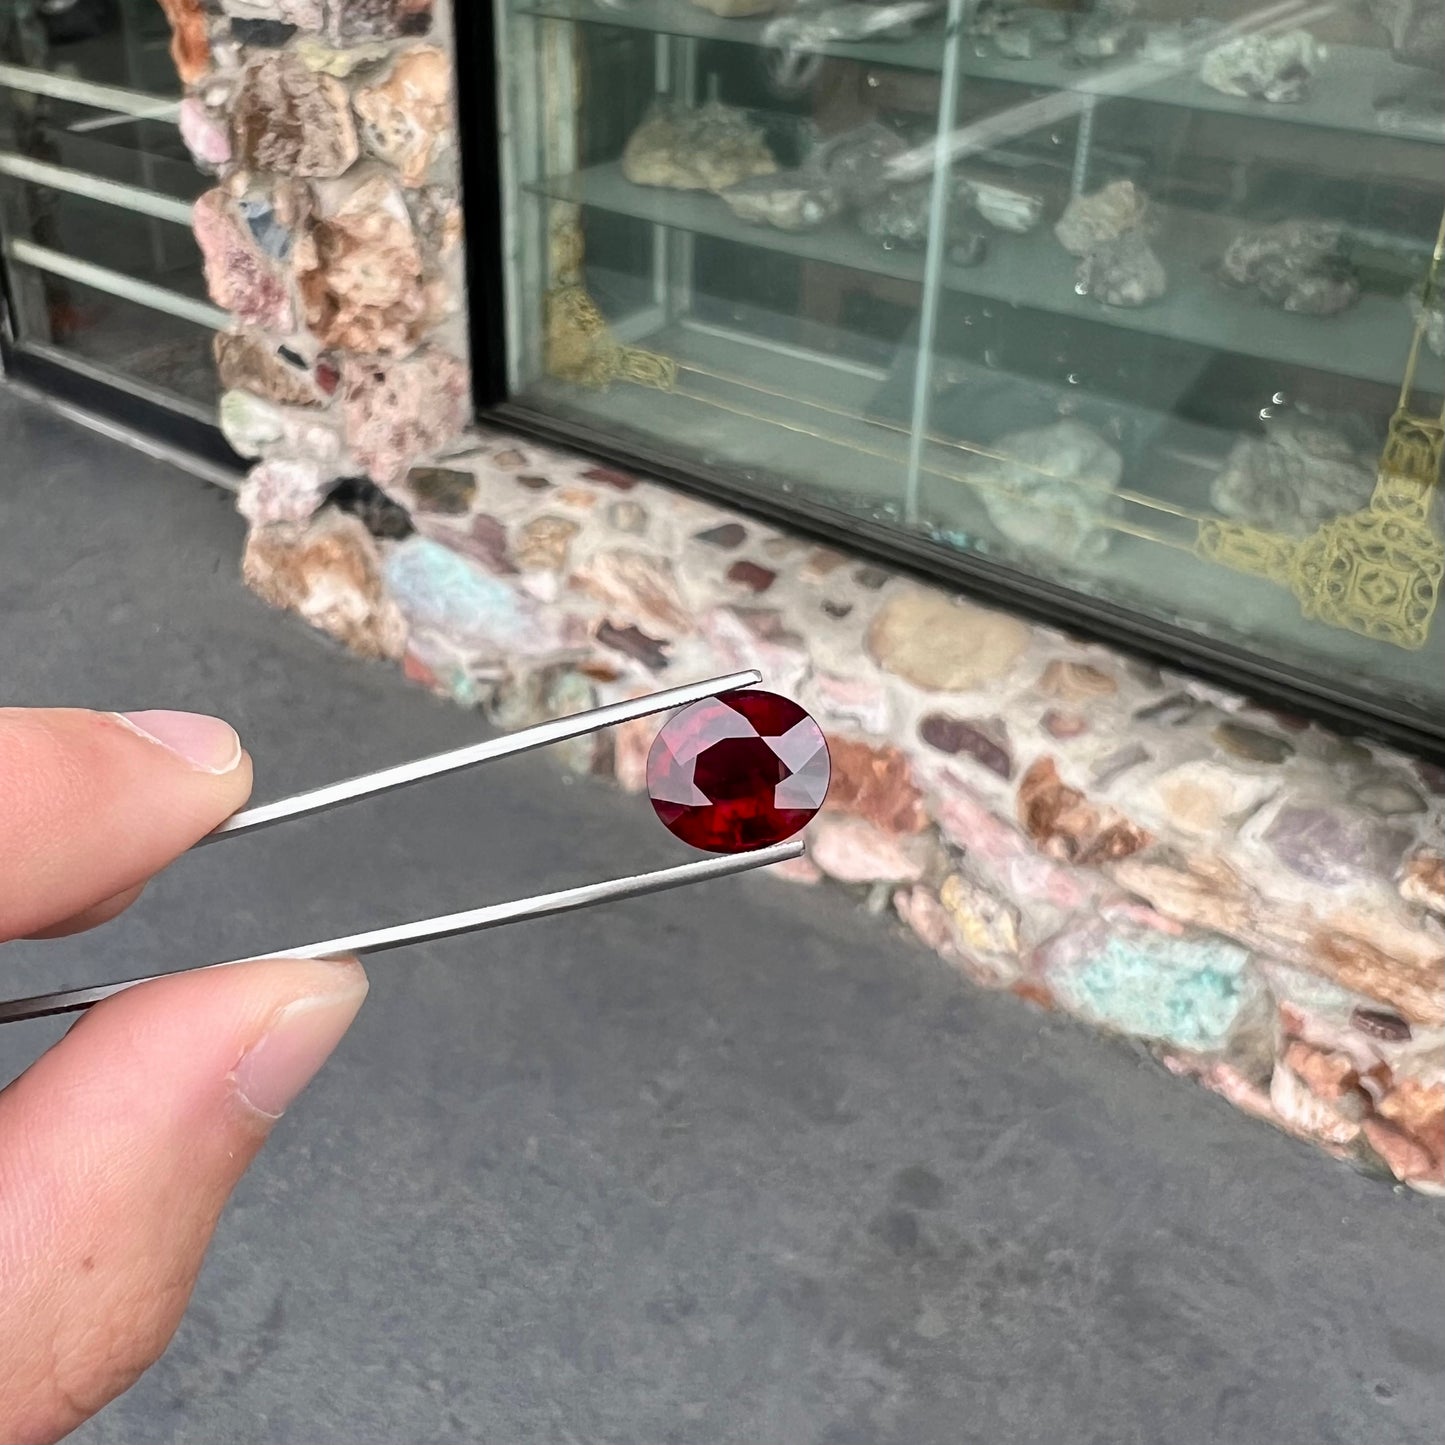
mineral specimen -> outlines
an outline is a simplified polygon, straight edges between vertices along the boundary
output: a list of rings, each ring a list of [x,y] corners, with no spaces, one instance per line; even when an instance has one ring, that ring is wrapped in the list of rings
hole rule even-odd
[[[967,186],[974,206],[983,218],[998,229],[1018,234],[1031,230],[1042,218],[1045,200],[1040,193],[1030,188],[999,180],[973,169],[961,169],[956,173]]]
[[[1144,223],[1149,211],[1149,202],[1146,194],[1126,178],[1111,182],[1092,194],[1075,196],[1068,204],[1054,228],[1055,235],[1061,245],[1073,255],[1083,257],[1107,242],[1112,242]]]
[[[664,101],[635,129],[624,149],[621,163],[624,176],[635,184],[690,190],[721,192],[751,178],[773,174],[779,169],[762,132],[743,111],[714,101],[693,109]]]
[[[837,188],[825,178],[808,169],[794,169],[770,175],[757,176],[722,191],[722,198],[738,218],[751,224],[770,225],[783,231],[801,231],[813,229],[837,214],[843,204]]]
[[[1436,0],[1365,0],[1366,8],[1388,32],[1392,55],[1402,63],[1429,69],[1438,77],[1445,64],[1445,11]]]
[[[1209,52],[1201,65],[1200,76],[1204,83],[1224,94],[1279,103],[1294,103],[1304,99],[1312,77],[1327,54],[1308,31],[1296,29],[1276,34],[1252,34],[1240,36]]]
[[[1253,286],[1263,298],[1287,311],[1324,316],[1343,310],[1359,298],[1359,279],[1343,248],[1343,228],[1336,223],[1307,219],[1293,219],[1244,231],[1229,245],[1219,268],[1224,280],[1239,286]]]
[[[1366,445],[1367,431],[1353,437],[1344,426],[1324,421],[1297,410],[1269,419],[1263,437],[1240,437],[1212,486],[1212,501],[1217,511],[1263,529],[1295,536],[1308,535],[1329,518],[1359,510],[1369,503],[1375,480]]]
[[[1138,231],[1131,231],[1099,246],[1081,261],[1076,272],[1076,292],[1091,295],[1103,304],[1119,307],[1139,307],[1164,295],[1167,281],[1165,269],[1144,235]]]
[[[993,442],[990,449],[1000,455],[978,459],[967,471],[967,480],[977,485],[982,501],[998,530],[1023,550],[1064,563],[1099,558],[1107,549],[1112,535],[1106,521],[1118,508],[1114,491],[1123,473],[1122,456],[1098,434],[1080,422],[1067,419],[1052,425],[1004,435]]]
[[[838,192],[846,204],[859,204],[877,195],[890,185],[888,163],[909,149],[906,140],[895,131],[878,122],[870,122],[826,139],[808,156],[807,167],[827,180]]]

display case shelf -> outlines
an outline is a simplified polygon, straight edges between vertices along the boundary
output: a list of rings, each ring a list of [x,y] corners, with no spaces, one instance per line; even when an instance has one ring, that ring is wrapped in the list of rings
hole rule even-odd
[[[1156,245],[1170,273],[1170,291],[1161,301],[1139,308],[1106,307],[1074,290],[1076,259],[1060,247],[1046,223],[1027,235],[994,234],[984,263],[966,268],[944,266],[943,283],[952,291],[1198,344],[1203,347],[1397,385],[1410,344],[1411,324],[1403,299],[1367,293],[1351,308],[1330,318],[1293,314],[1268,306],[1211,278],[1209,268],[1227,246],[1231,230],[1218,217],[1178,216]],[[540,183],[536,190],[555,200],[592,207],[667,227],[859,271],[922,283],[923,253],[880,247],[843,217],[807,233],[744,224],[715,195],[636,185],[625,178],[619,163],[608,163]],[[1421,385],[1438,393],[1445,382],[1445,365],[1427,354],[1420,373]]]
[[[977,52],[987,45],[983,40],[975,47],[963,46],[961,68],[965,77],[1014,84],[1050,93],[1067,92],[1116,97],[1243,118],[1445,145],[1445,129],[1423,123],[1420,129],[1385,128],[1376,117],[1375,104],[1419,86],[1423,71],[1397,63],[1386,50],[1347,45],[1331,46],[1306,99],[1296,104],[1274,104],[1226,95],[1204,84],[1196,74],[1146,65],[1134,57],[1098,67],[1077,66],[1061,46],[1024,61]],[[629,28],[659,34],[761,47],[767,20],[719,18],[685,0],[634,0],[614,7],[591,0],[519,0],[515,12],[540,19]],[[941,18],[909,37],[820,45],[817,52],[832,57],[922,71],[940,71],[945,53],[944,27]],[[1126,71],[1140,76],[1140,82],[1124,91],[1115,76]]]

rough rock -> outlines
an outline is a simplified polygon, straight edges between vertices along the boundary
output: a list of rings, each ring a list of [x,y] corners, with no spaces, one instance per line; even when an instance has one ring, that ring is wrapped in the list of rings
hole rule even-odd
[[[726,574],[727,580],[754,593],[762,593],[771,587],[776,578],[776,572],[750,560],[739,560],[729,567]]]
[[[405,354],[415,347],[432,318],[421,253],[409,213],[398,187],[384,175],[371,176],[326,214],[313,218],[296,249],[296,270],[308,327],[324,346],[357,353],[390,356]]]
[[[1134,1036],[1166,1042],[1196,1052],[1210,1052],[1224,1048],[1239,1021],[1262,997],[1262,987],[1250,967],[1248,951],[1220,938],[1177,938],[1142,929],[1123,931],[1092,921],[1051,940],[1038,951],[1037,962],[1050,992],[1074,1014]]]
[[[361,467],[381,485],[398,482],[413,459],[437,451],[460,432],[468,417],[468,377],[464,364],[438,348],[424,348],[404,360],[385,362],[373,359],[347,357],[342,366],[341,385],[348,448]]]
[[[1193,839],[1217,837],[1257,810],[1277,792],[1279,784],[1275,779],[1256,777],[1210,761],[1195,761],[1179,765],[1152,780],[1140,795],[1173,829]]]
[[[1241,760],[1269,765],[1282,764],[1295,754],[1295,748],[1287,739],[1248,725],[1230,721],[1218,724],[1211,732],[1211,737],[1222,750]]]
[[[1151,754],[1147,746],[1141,742],[1135,741],[1113,750],[1095,763],[1090,774],[1093,785],[1100,788],[1107,787],[1124,775],[1150,760]]]
[[[248,333],[220,332],[214,337],[213,347],[221,385],[228,390],[245,390],[281,406],[313,407],[320,405],[325,399],[310,370],[303,366],[293,365],[262,339]]]
[[[403,52],[387,76],[376,84],[358,88],[351,96],[365,147],[372,154],[396,168],[405,186],[419,186],[453,130],[450,96],[451,65],[447,56],[437,48],[425,47]]]
[[[628,549],[605,549],[593,555],[574,575],[574,584],[605,604],[614,623],[630,623],[667,639],[690,634],[694,629],[692,617],[680,594],[672,569],[666,560]]]
[[[618,532],[631,535],[641,535],[647,530],[648,516],[646,509],[639,503],[628,500],[614,502],[607,508],[606,517],[608,525]]]
[[[1061,741],[1071,740],[1081,736],[1088,732],[1090,726],[1088,718],[1079,713],[1050,708],[1040,719],[1040,725],[1052,737]]]
[[[278,522],[305,522],[317,511],[334,480],[332,473],[310,461],[277,458],[264,461],[252,468],[239,490],[237,508],[254,529]]]
[[[183,141],[198,167],[209,170],[215,170],[229,163],[232,153],[229,131],[224,122],[210,111],[197,96],[188,96],[181,101],[177,119],[178,127]]]
[[[972,871],[983,876],[1009,897],[1068,911],[1081,907],[1092,897],[1094,881],[1042,857],[1020,833],[996,816],[987,804],[955,779],[945,778],[937,814],[940,826],[948,840],[967,854]]]
[[[333,465],[340,460],[341,439],[328,420],[312,411],[274,405],[246,391],[223,392],[218,408],[221,431],[236,452],[243,457],[255,457],[265,453],[308,458],[323,466]]]
[[[822,814],[811,824],[809,857],[828,875],[844,883],[917,882],[925,872],[928,852],[917,835],[906,837],[884,832],[861,818],[835,814]]]
[[[951,600],[939,592],[917,588],[897,590],[880,609],[869,631],[867,643],[870,654],[883,669],[929,692],[968,691],[1003,676],[1026,651],[1033,636],[1026,625],[1013,617]]]
[[[919,885],[898,889],[893,896],[894,909],[901,921],[910,928],[925,946],[953,963],[959,961],[959,953],[955,940],[952,920],[938,897],[927,887]]]
[[[238,159],[250,169],[301,177],[336,177],[346,171],[359,157],[359,142],[346,89],[336,79],[310,70],[292,55],[284,52],[259,57],[246,66],[232,108],[233,145]]]
[[[1360,1134],[1362,1111],[1357,1096],[1348,1096],[1344,1108],[1338,1098],[1333,1100],[1313,1092],[1306,1081],[1285,1061],[1275,1066],[1270,1084],[1270,1102],[1278,1119],[1292,1131],[1328,1144],[1341,1145],[1353,1141]]]
[[[695,535],[694,540],[722,549],[734,549],[742,544],[747,538],[747,530],[741,523],[729,522],[708,529]]]
[[[406,488],[419,511],[451,516],[464,515],[470,512],[477,493],[477,477],[472,471],[436,466],[411,467],[406,476]]]
[[[967,754],[985,768],[1006,780],[1013,777],[1014,765],[1006,724],[1002,719],[968,720],[941,713],[929,713],[919,721],[919,734],[923,741],[949,755]]]
[[[384,42],[373,42],[337,49],[312,35],[306,35],[296,42],[293,52],[309,69],[338,78],[346,78],[359,69],[380,63],[391,54],[391,46]]]
[[[291,330],[294,324],[294,313],[289,289],[283,276],[256,245],[222,190],[210,190],[198,198],[193,209],[193,226],[201,253],[208,293],[214,303],[243,323],[283,332]]]
[[[961,875],[954,872],[945,879],[940,889],[940,901],[952,922],[959,944],[973,954],[988,957],[1018,958],[1020,950],[1020,917],[1017,909]]]
[[[419,513],[422,531],[477,563],[494,576],[503,577],[517,576],[519,570],[512,559],[506,526],[496,517],[485,514],[474,516],[464,530]]]
[[[1081,702],[1114,695],[1118,689],[1117,679],[1111,674],[1097,667],[1087,664],[1058,659],[1049,663],[1038,681],[1039,690],[1049,696],[1072,702]]]
[[[1212,486],[1211,499],[1216,509],[1226,516],[1290,536],[1307,536],[1331,518],[1361,510],[1369,503],[1376,482],[1369,433],[1299,411],[1289,411],[1268,420],[1262,437],[1244,436],[1237,439]]]
[[[1386,775],[1363,781],[1349,792],[1349,801],[1381,817],[1403,817],[1427,812],[1428,806],[1424,798],[1410,786]]]
[[[287,25],[309,32],[320,32],[325,22],[325,0],[220,0],[218,8],[228,17],[253,20],[258,19]]]
[[[772,174],[779,168],[760,129],[753,124],[744,111],[713,102],[693,110],[663,102],[633,131],[624,148],[621,160],[623,175],[634,184],[720,192],[752,177]]]
[[[254,529],[247,539],[242,572],[249,587],[271,605],[291,611],[363,656],[399,658],[405,648],[406,628],[396,604],[387,594],[381,575],[376,544],[357,519],[326,509],[308,526],[282,522]]]
[[[297,26],[274,20],[248,19],[234,19],[230,25],[230,36],[238,45],[255,49],[264,48],[278,49],[287,45],[297,32]]]
[[[1146,238],[1138,232],[1130,232],[1114,240],[1103,243],[1084,258],[1076,269],[1075,289],[1077,293],[1089,295],[1104,305],[1127,308],[1143,306],[1163,296],[1167,289],[1167,274],[1162,263]]]
[[[1429,849],[1422,849],[1406,861],[1400,883],[1400,892],[1404,899],[1445,918],[1445,854]]]
[[[567,517],[544,515],[532,519],[521,527],[513,550],[517,564],[524,571],[562,572],[567,564],[571,542],[580,530],[579,524]]]
[[[1404,1132],[1380,1119],[1372,1117],[1365,1120],[1363,1130],[1366,1140],[1388,1167],[1396,1179],[1428,1193],[1445,1195],[1445,1183],[1438,1160],[1427,1147]]]
[[[1358,276],[1343,249],[1343,230],[1338,224],[1308,219],[1295,219],[1243,230],[1229,246],[1219,264],[1222,278],[1233,285],[1254,288],[1262,298],[1286,311],[1325,316],[1341,311],[1357,300],[1360,288]]]
[[[1089,426],[1067,418],[1052,425],[1006,434],[991,443],[992,455],[975,459],[964,469],[995,525],[1013,544],[1045,561],[1072,562],[1101,557],[1108,548],[1113,534],[1106,522],[1119,510],[1115,491],[1123,474],[1122,455]]]
[[[412,628],[439,635],[480,656],[505,661],[521,657],[547,657],[560,645],[555,619],[541,612],[535,603],[512,584],[487,574],[472,562],[434,540],[418,536],[394,546],[385,557],[384,573],[387,586]]]
[[[814,229],[836,215],[842,207],[842,197],[827,179],[805,169],[795,169],[750,178],[724,190],[720,196],[736,217],[749,224],[770,225],[783,231],[796,232]]]
[[[908,758],[899,748],[890,745],[874,746],[862,741],[834,736],[827,738],[832,774],[825,807],[859,816],[883,831],[894,834],[911,834],[921,832],[929,822],[920,792],[913,783]]]
[[[1354,880],[1380,874],[1390,877],[1409,841],[1409,834],[1371,817],[1341,809],[1293,803],[1280,809],[1265,835],[1274,852],[1292,872],[1327,887],[1338,887]]]
[[[328,0],[325,36],[338,43],[347,44],[422,35],[427,33],[432,23],[433,0]]]
[[[1131,857],[1154,841],[1151,835],[1106,805],[1090,803],[1081,792],[1063,783],[1053,758],[1038,758],[1020,782],[1018,797],[1019,818],[1026,832],[1047,856],[1084,867]]]
[[[325,503],[359,519],[373,537],[388,540],[401,540],[414,534],[416,530],[406,509],[380,489],[368,478],[353,475],[341,478],[326,495]]]
[[[201,0],[159,0],[172,32],[170,54],[182,85],[187,87],[195,84],[205,76],[210,66],[211,58],[205,7]]]
[[[1117,180],[1088,195],[1079,195],[1071,199],[1054,228],[1055,236],[1064,249],[1079,257],[1084,257],[1143,225],[1149,213],[1148,196],[1130,180]]]
[[[1240,36],[1210,51],[1201,63],[1200,78],[1205,84],[1224,94],[1276,103],[1292,103],[1302,101],[1309,91],[1311,79],[1325,57],[1325,51],[1307,30],[1295,29],[1274,34],[1253,34]]]
[[[771,687],[788,696],[796,695],[808,672],[810,661],[808,651],[796,635],[785,632],[771,633],[757,626],[756,609],[714,607],[705,612],[701,621],[702,634],[712,651],[710,665],[730,671],[753,668],[761,672]]]

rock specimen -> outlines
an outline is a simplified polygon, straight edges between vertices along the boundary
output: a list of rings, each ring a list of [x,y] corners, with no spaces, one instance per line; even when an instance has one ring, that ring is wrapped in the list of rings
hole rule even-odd
[[[254,466],[240,487],[237,504],[239,511],[253,527],[263,527],[276,522],[306,522],[315,512],[335,480],[330,471],[305,460],[271,459]]]
[[[770,225],[783,231],[801,231],[814,229],[838,213],[842,205],[842,199],[836,187],[830,181],[810,170],[800,168],[752,178],[722,191],[722,198],[738,218],[751,224]]]
[[[878,241],[887,249],[895,247],[920,248],[925,245],[929,231],[933,185],[931,178],[887,188],[859,208],[857,223],[863,233]]]
[[[1205,84],[1224,94],[1276,103],[1294,103],[1305,99],[1312,78],[1327,54],[1308,31],[1296,29],[1276,34],[1252,34],[1240,36],[1210,51],[1201,64],[1200,77]]]
[[[457,435],[468,418],[468,372],[457,358],[431,345],[400,361],[384,362],[374,357],[347,358],[342,367],[341,387],[347,445],[354,460],[377,482],[384,485],[400,480],[412,459],[434,452]]]
[[[309,527],[286,521],[258,528],[249,535],[243,561],[243,574],[248,585],[269,604],[294,612],[364,656],[397,658],[404,649],[407,630],[396,603],[387,596],[375,543],[358,519],[326,508]]]
[[[1100,434],[1078,421],[1067,419],[1049,426],[1007,434],[994,441],[990,449],[1000,455],[977,459],[966,469],[966,478],[978,487],[979,496],[995,525],[1012,543],[1038,556],[1059,562],[1076,562],[1101,556],[1107,550],[1112,534],[1105,521],[1118,510],[1114,491],[1122,476],[1122,457]]]
[[[1015,618],[951,599],[936,591],[913,588],[894,594],[875,617],[867,638],[868,651],[880,667],[928,692],[970,691],[1005,674],[1021,655],[1029,640],[1028,628]]]
[[[1435,355],[1445,357],[1445,289],[1436,288],[1427,304],[1425,297],[1427,287],[1423,284],[1408,293],[1407,302],[1412,322],[1418,325],[1423,321],[1423,333],[1426,344]]]
[[[223,121],[209,110],[197,96],[189,96],[181,101],[177,116],[177,123],[183,141],[198,167],[210,170],[226,165],[231,159],[232,152],[229,131]]]
[[[888,163],[909,149],[906,139],[887,126],[875,121],[832,136],[822,142],[808,157],[807,168],[818,173],[834,187],[848,206],[862,204],[895,184],[888,171]]]
[[[1353,304],[1359,294],[1359,278],[1343,249],[1344,229],[1336,223],[1306,219],[1294,219],[1241,231],[1221,258],[1220,274],[1230,284],[1254,288],[1265,300],[1287,311],[1323,316],[1334,314]]]
[[[252,169],[303,177],[336,177],[349,168],[359,156],[359,143],[346,89],[336,79],[313,72],[289,53],[268,54],[252,61],[245,70],[233,105],[232,120],[235,153],[241,162]]]
[[[425,34],[431,26],[433,0],[328,0],[326,34],[328,38],[343,44]]]
[[[1070,201],[1053,229],[1060,245],[1072,255],[1085,257],[1104,244],[1115,241],[1144,224],[1149,213],[1149,202],[1146,193],[1126,178],[1111,182],[1092,194],[1075,196]]]
[[[207,35],[205,5],[199,0],[161,0],[161,6],[172,29],[170,52],[179,79],[185,87],[194,84],[204,76],[210,66],[210,49]]]
[[[1023,234],[1033,229],[1043,217],[1044,198],[1041,193],[1028,187],[1001,180],[978,169],[956,168],[955,174],[967,188],[969,198],[979,215],[991,225],[1010,233]]]
[[[222,387],[228,390],[244,389],[282,406],[318,406],[325,396],[310,370],[287,359],[276,349],[249,333],[220,332],[214,337],[213,348]]]
[[[356,90],[352,100],[367,151],[397,168],[404,186],[420,186],[433,160],[445,144],[452,126],[450,100],[451,64],[441,50],[427,47],[403,52],[382,82]]]
[[[1268,530],[1294,536],[1307,536],[1330,518],[1360,510],[1369,503],[1376,479],[1365,436],[1351,436],[1344,427],[1293,410],[1268,419],[1263,437],[1240,437],[1212,486],[1212,503],[1220,513]]]
[[[1082,260],[1076,270],[1076,292],[1092,296],[1103,304],[1118,307],[1138,307],[1164,296],[1168,284],[1164,266],[1143,234],[1138,231],[1131,231],[1101,245]]]
[[[1388,33],[1391,51],[1395,58],[1404,64],[1426,68],[1438,77],[1445,66],[1445,10],[1434,0],[1365,0],[1365,8]]]
[[[408,351],[418,342],[429,320],[421,254],[408,211],[398,187],[384,174],[368,178],[333,209],[314,219],[296,249],[295,264],[308,327],[324,346],[369,354],[394,355]]]
[[[283,275],[254,242],[223,190],[216,189],[199,196],[193,210],[194,233],[201,252],[208,293],[217,306],[232,313],[241,322],[282,332],[292,329],[294,318],[290,292]]]
[[[691,110],[671,102],[660,103],[632,134],[624,148],[621,163],[624,176],[635,184],[682,189],[721,192],[751,178],[775,173],[779,169],[760,128],[755,126],[744,111],[713,101]]]

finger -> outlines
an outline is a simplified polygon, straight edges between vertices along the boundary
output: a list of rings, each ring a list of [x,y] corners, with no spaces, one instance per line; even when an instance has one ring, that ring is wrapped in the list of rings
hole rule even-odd
[[[250,791],[251,767],[233,729],[218,719],[183,713],[153,712],[119,715],[72,710],[0,709],[0,939],[26,936],[74,916],[145,881],[243,804]]]
[[[165,1349],[186,1305],[217,1217],[232,1188],[276,1120],[331,1052],[363,1001],[367,981],[358,963],[280,961],[240,964],[157,980],[102,1002],[0,1097],[0,1441],[53,1441],[127,1387]]]
[[[30,934],[30,938],[39,940],[59,938],[92,929],[110,921],[124,911],[142,895],[146,885],[142,883],[124,890],[65,919]]]

